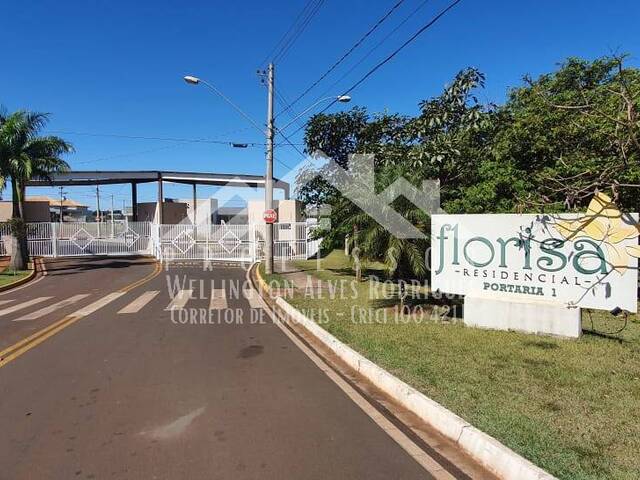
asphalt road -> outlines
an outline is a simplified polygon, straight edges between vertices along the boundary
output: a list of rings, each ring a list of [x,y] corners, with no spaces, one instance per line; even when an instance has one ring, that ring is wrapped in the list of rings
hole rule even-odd
[[[210,272],[198,267],[183,267],[163,272],[145,284],[118,296],[0,368],[0,479],[234,479],[416,479],[433,477],[365,413],[280,330],[259,308],[252,308],[241,291],[246,272],[237,268],[217,268]],[[154,266],[144,259],[82,260],[66,260],[50,266],[50,274],[33,286],[0,296],[2,310],[37,297],[53,297],[0,316],[0,338],[5,346],[29,332],[95,303],[153,271]],[[77,295],[87,296],[33,320],[13,321]],[[169,290],[179,284],[174,290],[192,290],[191,294],[172,297]],[[455,470],[442,478],[457,477]],[[166,310],[173,301],[176,311]]]
[[[29,335],[49,325],[54,321],[103,296],[108,292],[116,291],[137,280],[145,277],[155,269],[155,259],[143,257],[106,257],[97,259],[81,258],[68,258],[50,259],[46,261],[46,276],[35,280],[28,284],[15,290],[0,293],[0,351]],[[29,313],[50,305],[67,300],[76,295],[75,301],[66,305],[59,305],[52,313],[28,321],[19,319]],[[21,306],[40,299],[42,300],[14,312],[5,313],[5,310],[11,310],[17,305]],[[79,295],[87,295],[80,299]]]

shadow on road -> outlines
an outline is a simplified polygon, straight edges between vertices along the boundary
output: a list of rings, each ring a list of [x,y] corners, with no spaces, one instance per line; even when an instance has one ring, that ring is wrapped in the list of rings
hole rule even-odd
[[[136,265],[154,264],[155,260],[150,257],[73,257],[75,258],[53,259],[46,262],[47,275],[69,275],[88,271],[105,269],[106,270],[126,268]]]

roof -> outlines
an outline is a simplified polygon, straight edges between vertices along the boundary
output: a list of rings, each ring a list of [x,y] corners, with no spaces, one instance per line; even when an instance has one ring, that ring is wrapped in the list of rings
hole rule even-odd
[[[27,196],[25,201],[44,202],[48,202],[50,206],[54,206],[60,207],[60,199],[54,199],[47,196],[41,195],[39,196]],[[74,200],[70,199],[64,199],[62,202],[62,207],[86,207],[86,205],[80,203]]]
[[[161,179],[167,182],[189,184],[213,185],[220,186],[262,188],[265,184],[265,177],[260,175],[228,174],[192,172],[159,171],[154,170],[150,171],[75,171],[53,174],[48,178],[35,178],[27,182],[25,186],[60,186],[116,184],[129,183],[144,183],[155,182]],[[289,183],[274,178],[274,188],[284,189],[287,198],[289,194]]]

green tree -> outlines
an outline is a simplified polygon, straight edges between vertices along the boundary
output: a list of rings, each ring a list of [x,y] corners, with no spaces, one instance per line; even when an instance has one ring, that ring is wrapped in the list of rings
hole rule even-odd
[[[311,119],[305,137],[308,151],[321,149],[344,167],[348,166],[348,155],[354,153],[375,153],[375,191],[379,193],[402,176],[419,188],[424,180],[439,179],[452,195],[465,182],[470,182],[479,154],[471,151],[484,143],[485,131],[491,119],[491,109],[480,105],[472,92],[483,85],[484,78],[477,70],[468,69],[459,73],[451,84],[441,95],[420,104],[420,115],[414,118],[387,114],[370,118],[362,108],[335,115],[320,115]],[[313,182],[307,182],[308,177],[298,177],[298,184],[302,184],[303,200],[323,201],[332,205],[331,228],[324,236],[336,246],[349,234],[353,245],[357,247],[356,254],[360,259],[383,261],[391,278],[425,277],[427,272],[425,254],[429,242],[421,239],[398,239],[370,218],[359,208],[328,185],[324,179],[330,172],[313,173]],[[390,205],[374,205],[373,208],[393,208],[428,236],[429,217],[406,198],[399,198]]]
[[[640,182],[640,75],[639,69],[624,67],[624,56],[602,58],[592,61],[570,58],[555,72],[543,75],[536,79],[525,77],[525,85],[511,91],[502,113],[506,119],[494,142],[492,161],[494,165],[487,174],[492,175],[499,170],[511,170],[512,178],[528,179],[519,183],[519,190],[503,192],[513,197],[514,209],[536,211],[583,210],[597,189],[611,191],[617,204],[628,210],[638,209],[638,189]]]
[[[440,180],[442,208],[450,213],[550,212],[584,210],[596,190],[610,192],[616,204],[626,211],[640,210],[640,70],[624,66],[625,56],[615,56],[588,61],[570,58],[555,71],[533,79],[525,76],[523,86],[511,90],[504,105],[483,105],[474,93],[484,86],[484,76],[475,69],[462,70],[439,96],[420,102],[418,116],[412,117],[389,114],[373,116],[361,109],[334,115],[319,115],[310,119],[305,139],[308,151],[321,150],[345,167],[350,153],[375,153],[375,187],[378,192],[401,175],[418,187],[426,179]],[[399,253],[395,257],[387,252],[410,252],[411,245],[400,247],[374,222],[327,184],[321,176],[303,187],[303,200],[331,205],[331,230],[325,237],[338,246],[348,233],[357,244],[361,258],[386,261],[390,275],[421,276],[422,266]],[[391,206],[425,232],[429,225],[407,199],[399,199]]]
[[[19,248],[14,249],[12,261],[13,266],[18,269],[25,269],[28,255],[24,225],[24,212],[26,183],[33,177],[47,178],[54,173],[68,170],[69,166],[61,157],[73,150],[72,145],[57,136],[41,136],[40,132],[46,125],[49,119],[49,114],[35,112],[19,111],[9,114],[2,108],[0,115],[0,187],[5,188],[7,179],[10,181],[12,190],[14,232],[18,238]]]

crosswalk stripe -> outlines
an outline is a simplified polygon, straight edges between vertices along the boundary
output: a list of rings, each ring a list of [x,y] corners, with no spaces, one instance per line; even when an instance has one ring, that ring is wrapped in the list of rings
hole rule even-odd
[[[43,302],[52,298],[54,298],[50,296],[43,297],[38,297],[16,305],[0,310],[0,317],[17,311],[39,303]]]
[[[154,298],[161,292],[158,291],[147,291],[142,294],[137,298],[126,306],[121,309],[118,313],[121,314],[137,313]]]
[[[70,315],[72,317],[84,317],[89,315],[125,294],[126,292],[121,291],[117,291],[109,294],[103,297],[97,301],[86,306],[78,310]]]
[[[228,308],[227,301],[226,293],[225,289],[211,289],[211,295],[209,307],[210,310],[215,310],[226,309]]]
[[[243,295],[248,302],[251,308],[262,308],[262,303],[260,299],[257,291],[246,287],[243,291]]]
[[[55,312],[57,310],[73,304],[89,296],[89,294],[78,294],[71,297],[48,306],[30,313],[12,321],[19,321],[34,320]]]
[[[0,305],[2,305],[13,302],[15,300],[0,300]]]
[[[164,310],[167,311],[183,308],[190,298],[192,294],[193,290],[189,289],[187,290],[180,290],[170,303]]]

